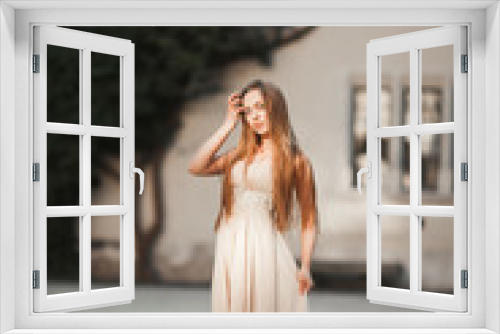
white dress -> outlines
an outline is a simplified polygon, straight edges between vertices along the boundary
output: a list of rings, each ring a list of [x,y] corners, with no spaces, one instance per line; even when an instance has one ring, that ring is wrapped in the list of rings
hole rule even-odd
[[[297,274],[298,268],[293,255],[283,236],[272,223],[272,178],[271,159],[256,159],[248,166],[246,184],[244,178],[244,162],[240,160],[232,166],[232,181],[234,188],[234,200],[233,213],[229,218],[223,215],[216,235],[214,264],[212,274],[212,312],[307,312],[307,291],[300,295]]]

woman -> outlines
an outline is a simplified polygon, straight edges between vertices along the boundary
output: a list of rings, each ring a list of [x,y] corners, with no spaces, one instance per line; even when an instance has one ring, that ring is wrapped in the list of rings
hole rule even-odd
[[[289,121],[287,104],[281,90],[271,83],[255,80],[246,86],[241,93],[232,93],[228,100],[228,111],[225,123],[201,146],[190,165],[189,172],[196,176],[223,175],[221,207],[215,224],[216,238],[215,260],[212,275],[212,312],[307,312],[307,293],[313,285],[310,273],[310,261],[318,230],[315,182],[312,167],[309,160],[299,148]],[[295,198],[300,206],[301,216],[301,266],[299,270],[282,234],[292,227]],[[240,120],[243,122],[242,134],[237,147],[221,155],[216,153]]]

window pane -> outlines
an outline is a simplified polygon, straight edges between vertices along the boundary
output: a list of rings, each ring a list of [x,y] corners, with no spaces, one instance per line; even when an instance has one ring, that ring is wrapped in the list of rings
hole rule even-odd
[[[47,206],[57,206],[80,205],[80,148],[80,141],[79,136],[73,135],[51,134],[47,134]]]
[[[352,110],[350,113],[352,130],[351,157],[352,168],[351,173],[351,186],[355,189],[357,186],[357,173],[361,168],[366,166],[366,152],[367,146],[366,135],[367,131],[366,98],[366,85],[355,85],[352,89]],[[389,88],[391,87],[383,86],[381,92],[381,110],[387,110],[392,104],[392,93]],[[365,188],[364,182],[366,182],[366,178],[362,178],[363,188]]]
[[[91,158],[92,196],[91,205],[120,205],[121,202],[120,197],[120,138],[96,137],[91,137]]]
[[[120,57],[96,52],[91,52],[91,125],[120,127]]]
[[[47,218],[47,294],[56,294],[80,291],[79,282],[79,266],[80,262],[79,239],[79,229],[80,217],[54,217],[52,218]]]
[[[80,124],[80,89],[79,85],[80,79],[80,50],[51,45],[47,45],[47,121],[52,122]]]
[[[431,123],[448,122],[453,121],[453,45],[449,45],[421,50],[422,75],[421,80],[422,87],[421,106],[421,124]]]
[[[453,160],[453,133],[442,134],[420,135],[421,153],[421,173],[422,205],[443,205],[450,206],[454,205],[453,186],[453,177],[454,171]]]
[[[452,108],[453,101],[451,95],[445,96],[446,92],[444,91],[445,87],[427,86],[421,86],[421,100],[422,120],[421,124],[428,123],[436,123],[453,121],[445,117],[443,121],[443,115],[448,115],[443,109],[448,107]],[[410,108],[409,104],[410,94],[409,86],[403,88],[403,102],[404,118],[409,119]],[[448,99],[445,101],[445,97]],[[452,87],[448,89],[453,89]]]
[[[404,108],[401,96],[402,86],[409,86],[410,68],[410,52],[405,52],[403,53],[381,56],[380,58],[381,63],[380,67],[381,75],[381,84],[384,86],[390,86],[391,96],[381,94],[380,109],[380,126],[382,127],[408,125],[409,123],[409,118],[404,118],[403,112]],[[379,92],[383,91],[379,86]]]
[[[92,285],[91,289],[100,289],[120,286],[120,216],[91,216],[91,257]]]
[[[421,256],[422,262],[422,291],[454,294],[453,280],[454,258],[453,254],[454,248],[454,226],[452,217],[421,217],[422,252]]]
[[[381,204],[390,205],[409,205],[410,168],[410,161],[409,157],[410,151],[410,147],[409,136],[396,137],[380,138],[381,166],[381,178],[380,182],[381,188]]]
[[[410,231],[409,216],[391,216],[379,216],[380,220],[381,262],[381,286],[405,289],[410,289],[409,275],[410,261]]]

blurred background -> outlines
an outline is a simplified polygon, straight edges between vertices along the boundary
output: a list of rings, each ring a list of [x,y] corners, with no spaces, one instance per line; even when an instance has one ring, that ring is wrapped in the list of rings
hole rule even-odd
[[[281,88],[287,99],[291,121],[301,146],[312,161],[316,181],[320,228],[311,266],[315,287],[308,293],[309,312],[413,312],[417,310],[371,304],[366,298],[366,197],[357,192],[356,172],[366,165],[366,45],[371,40],[435,27],[334,27],[65,27],[130,40],[135,44],[135,165],[145,172],[144,194],[138,195],[139,184],[136,176],[135,230],[136,236],[136,299],[130,304],[78,312],[210,312],[211,282],[215,237],[213,228],[220,204],[220,177],[194,177],[186,171],[196,151],[224,121],[227,110],[227,96],[257,77],[272,82]],[[78,291],[79,273],[79,217],[48,218],[48,294]],[[445,46],[422,51],[422,123],[453,122],[453,47]],[[79,51],[48,45],[48,122],[79,123]],[[425,217],[422,223],[422,290],[453,294],[453,218]],[[80,157],[78,136],[47,134],[48,206],[79,205],[79,171]],[[453,134],[422,136],[422,205],[453,205]],[[92,52],[91,125],[120,126],[120,59],[115,56]],[[92,221],[92,289],[120,286],[120,216],[93,216]],[[409,216],[383,216],[381,220],[382,260],[382,286],[409,289]],[[409,125],[409,53],[382,57],[381,126]],[[120,201],[120,138],[92,137],[92,205],[118,205]],[[381,204],[409,204],[409,137],[381,138]],[[300,231],[290,231],[287,240],[296,258],[300,262]],[[237,144],[241,130],[238,125],[220,151],[225,151]],[[364,175],[362,187],[366,189]]]

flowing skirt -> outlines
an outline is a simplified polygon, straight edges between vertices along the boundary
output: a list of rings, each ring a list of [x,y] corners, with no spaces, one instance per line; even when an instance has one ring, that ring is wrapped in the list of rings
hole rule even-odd
[[[236,212],[228,219],[223,215],[220,227],[216,235],[215,256],[212,274],[212,312],[307,312],[307,292],[299,295],[299,284],[297,276],[298,267],[290,250],[282,234],[273,227],[270,215],[258,210],[246,210],[242,212]]]

